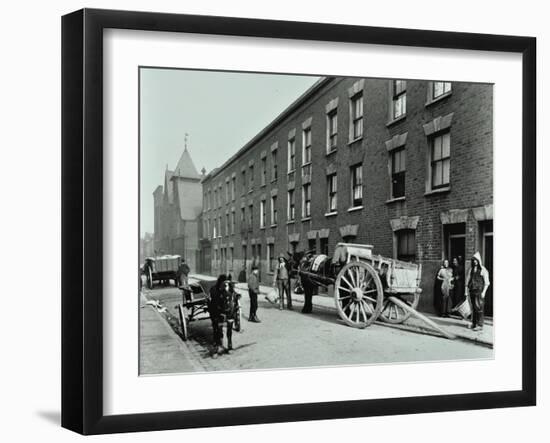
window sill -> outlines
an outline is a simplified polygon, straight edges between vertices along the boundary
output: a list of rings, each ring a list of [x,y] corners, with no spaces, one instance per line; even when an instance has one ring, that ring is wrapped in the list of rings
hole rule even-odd
[[[347,210],[348,212],[352,212],[364,209],[364,206],[362,205],[360,206],[358,206],[352,207]]]
[[[333,149],[329,151],[327,149],[326,155],[327,157],[331,155],[336,153],[337,152],[337,148],[333,148]]]
[[[295,220],[288,220],[286,223],[287,225],[292,224],[296,223],[295,222]]]
[[[301,222],[309,221],[311,220],[311,216],[307,216],[309,217],[303,217],[301,220]]]
[[[303,168],[308,166],[311,165],[312,162],[310,160],[309,162],[302,164],[301,167]]]
[[[361,136],[356,138],[352,140],[351,139],[348,143],[348,146],[350,146],[362,140],[363,138],[363,136]]]
[[[386,123],[386,127],[389,127],[401,121],[405,120],[406,116],[406,114],[404,114],[400,116],[391,120]]]
[[[277,223],[273,224],[272,225],[271,223],[270,228],[276,228],[277,227]]]
[[[291,174],[295,173],[296,169],[294,169],[289,171],[288,170],[287,175],[291,175]]]
[[[260,226],[260,230],[264,230],[267,228],[264,226]]]
[[[324,217],[329,217],[337,215],[339,213],[336,211],[332,211],[334,212],[330,212],[323,214],[326,216]]]
[[[440,194],[450,192],[451,189],[450,186],[442,188],[434,189],[433,189],[429,191],[425,192],[424,196],[427,196]]]
[[[401,202],[406,200],[406,197],[404,196],[401,197],[393,198],[388,199],[388,200],[384,203],[389,204],[397,202]]]
[[[255,190],[251,189],[250,190],[249,189],[247,193],[250,194]]]
[[[452,95],[452,91],[450,91],[436,98],[428,100],[425,105],[427,107],[444,99]]]
[[[268,186],[267,185],[267,183],[264,183],[260,185],[261,188],[264,187]]]

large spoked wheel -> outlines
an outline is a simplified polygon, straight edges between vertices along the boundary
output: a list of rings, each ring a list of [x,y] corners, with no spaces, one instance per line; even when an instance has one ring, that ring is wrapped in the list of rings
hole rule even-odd
[[[385,322],[394,324],[398,324],[402,323],[410,317],[411,313],[405,310],[391,301],[390,299],[386,298],[384,302],[380,317]],[[400,294],[395,296],[412,308],[416,310],[420,296],[420,292],[416,292],[413,294]]]
[[[178,305],[178,309],[182,334],[182,338],[186,341],[188,338],[188,321],[185,315],[184,310],[182,304]]]
[[[146,280],[147,288],[149,289],[153,289],[153,281],[152,272],[151,268],[148,268],[147,271],[146,276]]]
[[[334,293],[336,306],[339,314],[347,325],[358,328],[363,328],[368,326],[374,322],[380,314],[383,304],[383,288],[378,274],[373,267],[364,262],[358,261],[347,263],[339,273],[335,282],[335,291]]]

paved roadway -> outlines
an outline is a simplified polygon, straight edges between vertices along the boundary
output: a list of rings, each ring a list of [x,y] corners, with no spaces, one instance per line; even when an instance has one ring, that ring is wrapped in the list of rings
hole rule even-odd
[[[493,357],[493,349],[462,341],[451,341],[440,337],[400,330],[376,324],[361,330],[346,326],[339,318],[334,310],[318,307],[313,314],[301,314],[301,303],[295,303],[294,311],[280,310],[260,297],[258,315],[262,322],[258,324],[247,321],[249,305],[248,295],[242,290],[243,332],[233,332],[234,352],[212,359],[211,352],[212,329],[209,320],[191,322],[189,328],[190,338],[186,346],[196,366],[208,371],[217,370],[259,369],[403,362],[464,359],[484,359]],[[176,332],[180,332],[176,305],[181,302],[181,292],[173,287],[157,287],[151,291],[145,290],[144,295],[150,300],[157,300],[167,308],[167,319]],[[189,368],[183,367],[172,372],[187,372]]]

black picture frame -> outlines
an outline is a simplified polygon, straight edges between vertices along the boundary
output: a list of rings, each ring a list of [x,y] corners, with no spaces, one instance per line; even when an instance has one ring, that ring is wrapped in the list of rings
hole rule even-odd
[[[536,38],[418,30],[206,16],[84,9],[64,16],[62,20],[62,426],[83,434],[94,434],[325,419],[525,406],[536,405],[536,233]],[[522,54],[522,133],[523,185],[522,231],[523,273],[521,308],[522,326],[522,388],[516,391],[329,402],[183,411],[107,416],[103,414],[103,340],[102,336],[103,192],[103,111],[103,31],[107,28],[309,40],[508,52]]]

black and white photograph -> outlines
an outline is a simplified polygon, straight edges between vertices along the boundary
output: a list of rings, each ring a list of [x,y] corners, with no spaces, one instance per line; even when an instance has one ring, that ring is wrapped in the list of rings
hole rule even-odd
[[[493,84],[435,79],[379,78],[187,69],[158,66],[139,66],[139,260],[139,374],[143,376],[220,371],[242,371],[493,359],[498,293],[506,277],[493,275],[493,143]]]

